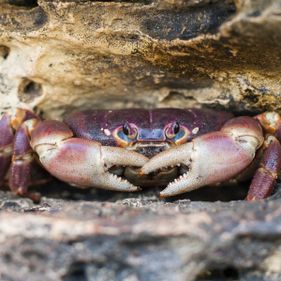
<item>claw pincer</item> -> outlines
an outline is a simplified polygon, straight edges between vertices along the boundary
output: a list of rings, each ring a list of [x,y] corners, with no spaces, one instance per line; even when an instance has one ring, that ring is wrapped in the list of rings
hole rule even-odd
[[[143,166],[142,171],[145,174],[161,168],[165,165],[171,165],[182,164],[188,167],[187,172],[166,187],[161,193],[162,197],[172,196],[196,189],[202,186],[222,182],[227,180],[236,175],[248,166],[254,159],[256,150],[260,147],[263,141],[262,129],[257,121],[249,117],[238,117],[227,122],[220,131],[209,133],[196,138],[192,141],[181,146],[170,149],[157,155]]]
[[[86,135],[85,137],[77,136],[69,127],[66,123],[57,121],[42,121],[33,113],[27,110],[22,109],[18,109],[13,117],[6,114],[0,119],[0,182],[4,182],[8,175],[8,183],[10,188],[14,193],[35,198],[39,198],[34,194],[28,192],[28,188],[34,181],[32,173],[34,168],[39,171],[40,167],[36,161],[48,171],[52,175],[61,180],[82,188],[91,187],[96,187],[119,191],[136,191],[141,189],[125,179],[109,171],[111,167],[117,166],[118,167],[128,166],[137,168],[143,166],[148,160],[145,156],[133,151],[127,151],[123,148],[114,146],[114,142],[98,129],[93,132],[89,129],[83,127],[83,123],[74,124],[74,128],[82,128]],[[95,138],[105,142],[109,138],[109,145],[104,146],[101,142],[95,140]],[[101,116],[104,116],[106,112],[101,112]],[[43,178],[40,182],[46,182]],[[98,115],[95,111],[94,116]]]
[[[31,135],[31,147],[37,152],[40,161],[47,170],[54,176],[68,183],[82,187],[88,187],[93,186],[106,189],[120,191],[136,191],[140,188],[126,181],[108,172],[109,168],[115,165],[128,165],[140,167],[147,161],[146,157],[135,152],[128,151],[124,156],[124,149],[116,147],[103,146],[98,142],[86,139],[76,138],[66,124],[58,121],[44,121],[38,125]]]

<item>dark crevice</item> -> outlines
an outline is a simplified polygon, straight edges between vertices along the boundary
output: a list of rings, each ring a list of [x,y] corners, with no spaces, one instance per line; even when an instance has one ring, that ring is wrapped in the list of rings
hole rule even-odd
[[[239,271],[236,267],[232,266],[227,266],[223,268],[214,268],[207,270],[206,270],[197,277],[196,281],[210,281],[225,280],[225,281],[229,280],[234,281],[239,279]]]
[[[161,101],[164,102],[168,102],[166,103],[171,102],[177,100],[192,100],[196,101],[194,97],[190,95],[191,96],[187,96],[183,93],[179,91],[171,90],[167,96]]]
[[[18,94],[20,101],[25,102],[29,102],[35,100],[33,99],[40,96],[44,93],[43,92],[41,84],[38,83],[29,79],[25,78],[21,83],[19,86],[19,92]]]
[[[154,1],[150,0],[105,0],[101,1],[101,0],[100,1],[94,0],[89,1],[92,2],[117,2],[128,3],[143,4],[150,4]]]
[[[36,1],[29,2],[25,2],[21,1],[22,2],[10,2],[9,9],[3,9],[3,13],[0,7],[0,24],[7,30],[11,32],[15,31],[16,32],[25,32],[39,29],[43,26],[48,22],[48,17],[46,12],[39,6],[38,6]]]
[[[10,51],[10,50],[7,46],[1,45],[0,46],[0,58],[2,57],[3,59],[7,59],[9,55]]]
[[[89,2],[106,3],[124,3],[141,4],[148,5],[154,2],[152,1],[154,0],[81,0],[78,2],[82,3],[85,2]],[[59,2],[73,2],[73,0],[62,0]],[[54,0],[47,0],[47,2],[51,2]]]
[[[221,25],[232,17],[236,12],[236,7],[234,3],[218,2],[198,7],[172,11],[168,10],[159,12],[159,11],[150,17],[144,20],[142,24],[142,31],[154,38],[160,39],[171,40],[177,39],[186,40],[209,33],[210,34],[216,33]]]
[[[87,264],[82,262],[75,262],[70,265],[68,273],[63,277],[63,281],[76,281],[81,280],[86,281],[88,280],[87,276],[86,271]]]
[[[33,8],[38,6],[38,1],[36,0],[8,0],[8,3],[11,5],[24,7]]]
[[[113,191],[94,188],[91,188],[83,190],[58,181],[55,181],[48,183],[48,189],[45,185],[33,187],[32,190],[39,192],[43,196],[50,198],[64,199],[69,200],[76,200],[108,202],[115,202],[119,200],[133,200],[142,197],[155,197],[157,201],[173,203],[179,200],[187,200],[205,202],[217,202],[215,201],[227,202],[245,199],[249,187],[249,183],[241,184],[237,186],[229,186],[205,187],[177,196],[164,199],[159,198],[159,193],[164,187],[143,188],[143,190],[137,193],[113,192]]]

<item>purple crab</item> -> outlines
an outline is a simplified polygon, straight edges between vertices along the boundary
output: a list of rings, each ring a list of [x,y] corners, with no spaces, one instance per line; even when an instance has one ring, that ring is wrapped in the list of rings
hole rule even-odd
[[[5,182],[8,176],[8,185],[14,193],[24,196],[29,196],[28,187],[35,182],[31,175],[35,165],[40,165],[53,176],[72,185],[82,188],[96,187],[110,190],[132,192],[147,186],[167,186],[160,194],[161,197],[169,197],[190,191],[204,186],[253,178],[247,196],[247,200],[256,200],[266,198],[271,194],[281,169],[281,146],[279,141],[281,136],[281,118],[276,112],[266,112],[254,117],[243,116],[235,117],[229,112],[195,109],[184,109],[167,108],[161,109],[88,110],[74,113],[66,117],[63,122],[52,120],[43,121],[31,111],[18,108],[15,115],[4,114],[0,122],[0,182]]]

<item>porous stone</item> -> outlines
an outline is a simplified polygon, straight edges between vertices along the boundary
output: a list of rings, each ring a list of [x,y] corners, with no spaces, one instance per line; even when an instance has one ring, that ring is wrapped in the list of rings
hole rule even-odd
[[[236,112],[254,112],[266,110],[280,110],[280,85],[279,81],[280,65],[280,12],[281,8],[279,0],[227,0],[219,1],[203,0],[189,1],[153,0],[121,1],[28,0],[2,0],[0,4],[0,110],[6,111],[17,106],[32,108],[49,118],[61,118],[64,113],[77,109],[94,108],[155,107],[174,106],[178,107],[203,106],[219,108],[228,108]]]
[[[18,106],[32,109],[44,117],[61,119],[64,114],[79,109],[97,108],[160,107],[210,107],[230,110],[236,113],[253,113],[269,110],[280,111],[281,0],[115,0],[109,1],[59,0],[0,0],[0,113],[6,111],[11,112]],[[92,280],[99,281],[148,281],[152,280],[219,281],[235,280],[244,281],[281,281],[281,197],[277,191],[269,200],[249,203],[243,201],[247,186],[206,188],[174,199],[159,200],[157,188],[133,194],[126,194],[95,190],[81,191],[55,182],[41,187],[43,198],[38,205],[26,198],[19,198],[6,191],[0,191],[0,280],[7,281],[56,281]]]

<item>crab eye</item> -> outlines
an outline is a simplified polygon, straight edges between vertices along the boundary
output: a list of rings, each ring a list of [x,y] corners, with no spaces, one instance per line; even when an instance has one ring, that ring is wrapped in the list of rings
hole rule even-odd
[[[174,143],[178,145],[179,144],[185,143],[190,135],[190,134],[189,130],[178,122],[175,122],[168,124],[165,129],[165,133],[167,138],[174,142]]]
[[[123,125],[122,129],[123,129],[124,136],[125,134],[128,138],[132,139],[136,138],[137,133],[137,129],[131,125],[127,122]]]
[[[178,122],[174,122],[176,123],[173,123],[173,131],[175,135],[179,133],[180,129],[180,126]]]
[[[123,133],[128,136],[130,132],[130,126],[128,122],[126,122],[123,126]]]
[[[125,122],[124,125],[119,127],[114,130],[113,135],[118,145],[122,147],[126,147],[133,143],[137,138],[138,134],[138,130],[136,126],[134,124],[127,122]]]
[[[172,122],[174,123],[170,123],[166,128],[165,132],[167,137],[171,139],[175,137],[180,131],[181,126],[180,126],[179,122]]]

